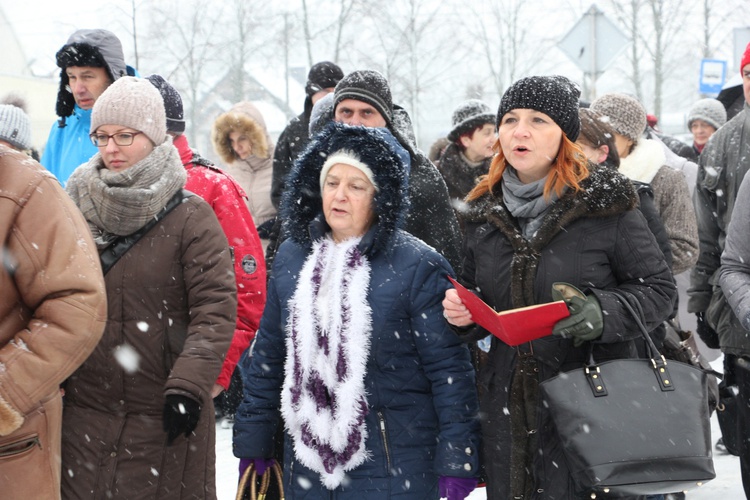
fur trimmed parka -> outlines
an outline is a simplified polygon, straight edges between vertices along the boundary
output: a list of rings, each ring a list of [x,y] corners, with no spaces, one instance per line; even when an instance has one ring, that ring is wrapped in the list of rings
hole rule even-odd
[[[248,195],[246,201],[256,227],[263,234],[264,224],[272,225],[277,212],[271,201],[271,193],[273,170],[274,145],[267,131],[265,122],[259,110],[249,102],[240,102],[217,118],[212,129],[212,142],[215,150],[225,165],[224,170],[232,176]],[[229,136],[234,131],[246,134],[252,146],[252,151],[249,157],[243,160],[239,159],[232,148]],[[268,245],[268,239],[262,238],[264,252]]]
[[[395,141],[386,130],[332,124],[317,137],[294,166],[282,204],[282,214],[289,236],[278,249],[270,279],[268,300],[254,346],[240,361],[245,387],[245,399],[237,411],[234,429],[234,455],[243,458],[273,457],[273,436],[280,419],[279,407],[285,370],[287,326],[290,310],[289,301],[297,288],[297,278],[311,251],[313,243],[330,231],[322,216],[319,173],[328,153],[344,147],[360,154],[362,161],[373,169],[378,189],[374,202],[378,219],[357,245],[372,266],[367,300],[371,310],[370,347],[364,379],[368,410],[365,420],[367,435],[365,446],[371,458],[347,473],[348,480],[331,492],[322,485],[320,476],[297,460],[290,435],[285,435],[284,478],[286,498],[382,499],[387,498],[438,498],[438,476],[476,477],[478,470],[478,413],[474,373],[467,349],[443,319],[441,302],[449,283],[445,276],[453,272],[445,259],[421,241],[399,229],[409,199],[402,195],[407,184],[404,172],[390,169],[395,153],[374,147],[367,137],[376,134]]]

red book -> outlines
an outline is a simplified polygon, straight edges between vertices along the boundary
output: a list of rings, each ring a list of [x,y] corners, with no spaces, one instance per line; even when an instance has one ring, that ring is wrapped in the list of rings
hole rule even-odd
[[[516,346],[551,334],[554,326],[558,321],[570,315],[566,304],[563,300],[497,312],[478,297],[448,275],[448,278],[456,289],[463,303],[471,313],[473,321],[510,346]]]

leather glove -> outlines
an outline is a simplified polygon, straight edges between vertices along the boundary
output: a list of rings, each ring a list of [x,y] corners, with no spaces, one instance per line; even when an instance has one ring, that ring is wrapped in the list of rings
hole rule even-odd
[[[175,438],[182,434],[189,436],[195,429],[199,420],[201,408],[200,403],[189,397],[181,395],[167,395],[163,413],[163,429],[168,435],[168,444],[172,444]]]
[[[441,498],[446,498],[449,500],[465,500],[471,492],[477,487],[477,478],[470,478],[446,476],[439,476],[439,494]]]
[[[718,334],[706,321],[704,312],[696,312],[697,322],[696,330],[699,336],[706,346],[713,349],[720,349],[720,344]]]
[[[597,298],[593,295],[585,295],[575,287],[566,283],[553,283],[552,288],[552,296],[554,300],[564,300],[570,312],[570,316],[557,322],[553,328],[553,334],[568,338],[574,338],[574,344],[577,348],[586,341],[590,341],[600,337],[603,330],[603,316],[601,306]]]

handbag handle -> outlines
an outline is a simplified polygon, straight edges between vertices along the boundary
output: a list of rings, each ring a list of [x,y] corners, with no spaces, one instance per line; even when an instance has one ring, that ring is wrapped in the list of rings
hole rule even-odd
[[[660,353],[650,336],[643,322],[643,312],[640,303],[636,302],[638,310],[638,314],[622,292],[614,290],[610,292],[617,297],[634,320],[640,331],[641,335],[644,339],[655,375],[662,391],[675,391],[668,371],[666,358]],[[585,369],[585,373],[594,395],[597,397],[607,396],[608,394],[601,372],[593,357],[593,348],[589,346],[589,362]]]
[[[243,474],[239,483],[235,500],[242,500],[249,483],[250,485],[250,500],[265,500],[269,488],[272,475],[275,475],[281,500],[284,500],[283,474],[280,466],[275,460],[271,467],[260,476],[260,490],[257,483],[258,476],[253,463],[249,465]]]

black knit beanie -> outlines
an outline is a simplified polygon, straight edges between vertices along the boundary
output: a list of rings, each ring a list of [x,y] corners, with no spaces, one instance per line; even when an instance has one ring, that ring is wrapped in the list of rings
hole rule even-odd
[[[181,134],[185,131],[185,125],[182,99],[178,91],[168,82],[164,78],[157,74],[152,74],[146,78],[158,89],[162,96],[166,113],[167,130],[174,133]]]
[[[514,109],[532,109],[546,114],[559,125],[570,141],[576,141],[580,131],[580,120],[578,110],[580,90],[575,84],[565,77],[561,76],[533,76],[520,79],[511,85],[503,95],[498,111],[496,125],[499,126],[505,114]]]
[[[326,88],[335,87],[344,76],[343,72],[339,66],[332,62],[326,61],[314,64],[309,71],[305,88],[306,94],[310,96]]]
[[[376,108],[389,125],[391,123],[393,115],[393,106],[390,88],[387,79],[380,73],[373,70],[359,70],[351,73],[344,77],[336,86],[334,93],[334,114],[336,108],[340,102],[346,99],[352,99],[364,102]]]

